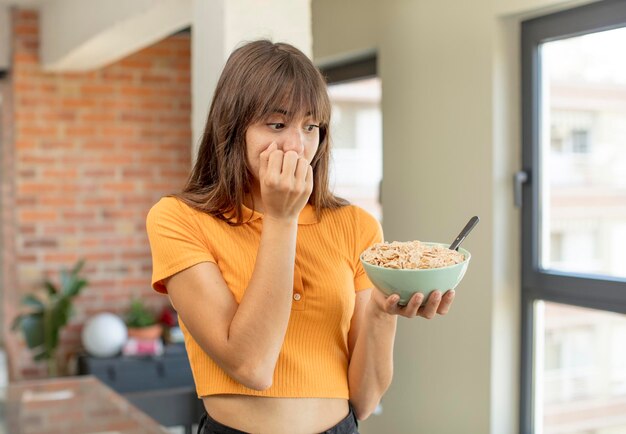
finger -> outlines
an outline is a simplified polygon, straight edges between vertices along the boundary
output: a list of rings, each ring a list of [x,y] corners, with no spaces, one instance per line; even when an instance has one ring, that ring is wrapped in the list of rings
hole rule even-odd
[[[425,318],[430,319],[434,317],[436,313],[441,300],[441,291],[436,290],[431,292],[429,296],[425,306],[420,307],[419,315]]]
[[[423,294],[417,292],[406,304],[399,304],[400,297],[396,296],[397,298],[392,299],[390,305],[386,306],[387,313],[401,316],[405,317],[410,318],[417,316],[418,309],[423,300]]]
[[[283,163],[284,153],[280,150],[276,149],[270,153],[268,162],[267,173],[268,177],[271,177],[271,181],[278,182],[281,172]]]
[[[277,149],[277,145],[276,142],[272,142],[264,151],[260,153],[260,172],[258,176],[263,177],[267,170],[269,159],[270,154]]]
[[[295,177],[298,184],[305,185],[306,183],[306,179],[309,165],[307,160],[304,158],[300,157],[297,162],[295,173]]]
[[[400,299],[399,295],[395,294],[392,294],[385,299],[383,307],[387,313],[394,313],[398,306],[398,303]]]
[[[284,153],[282,164],[281,174],[287,178],[291,179],[295,176],[295,172],[298,162],[298,158],[299,160],[298,154],[294,151],[288,151]]]
[[[448,313],[451,306],[454,300],[455,296],[455,291],[453,290],[449,290],[444,294],[441,302],[438,308],[437,313],[441,315],[444,315]]]
[[[419,308],[423,300],[423,294],[418,292],[413,295],[409,300],[406,306],[402,309],[400,314],[405,317],[410,318],[414,318],[418,313]]]
[[[311,191],[312,193],[314,181],[313,176],[313,169],[312,167],[309,163],[307,166],[306,181],[306,185],[307,191],[310,195]]]

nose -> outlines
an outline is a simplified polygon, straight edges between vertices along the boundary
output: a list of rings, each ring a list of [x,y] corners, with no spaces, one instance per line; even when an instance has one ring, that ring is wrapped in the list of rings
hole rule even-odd
[[[299,128],[289,127],[285,133],[284,140],[282,146],[283,152],[294,151],[299,155],[303,155],[304,149],[304,132]]]

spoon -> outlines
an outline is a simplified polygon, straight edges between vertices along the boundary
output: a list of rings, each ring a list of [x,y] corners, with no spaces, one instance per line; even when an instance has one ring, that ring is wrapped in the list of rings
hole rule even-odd
[[[476,225],[479,221],[479,216],[473,216],[452,243],[449,248],[451,250],[458,250],[458,248],[463,241],[468,235]]]

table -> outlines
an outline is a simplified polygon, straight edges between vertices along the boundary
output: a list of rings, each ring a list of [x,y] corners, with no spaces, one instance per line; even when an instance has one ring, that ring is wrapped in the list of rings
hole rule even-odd
[[[166,429],[93,376],[78,376],[11,383],[0,392],[0,433],[23,434],[135,434],[169,433]]]
[[[168,427],[183,426],[186,434],[190,434],[204,412],[202,401],[197,396],[192,373],[184,345],[165,345],[164,353],[159,356],[120,356],[105,358],[92,357],[85,354],[78,356],[78,373],[92,375],[96,377],[161,424]]]

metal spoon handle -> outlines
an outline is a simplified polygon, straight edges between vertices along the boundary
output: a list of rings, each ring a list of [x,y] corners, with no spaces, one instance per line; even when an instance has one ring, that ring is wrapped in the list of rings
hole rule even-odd
[[[451,250],[458,250],[458,248],[462,242],[476,225],[479,221],[479,216],[473,216],[452,243],[449,248]]]

